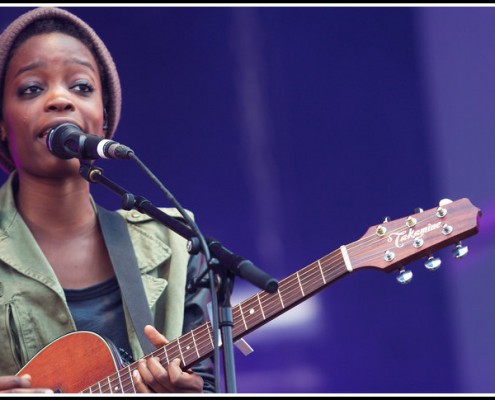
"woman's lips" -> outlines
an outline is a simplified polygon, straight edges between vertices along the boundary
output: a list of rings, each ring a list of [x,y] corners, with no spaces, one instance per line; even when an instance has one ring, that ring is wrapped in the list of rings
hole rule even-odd
[[[40,139],[41,139],[45,138],[49,133],[52,128],[48,128],[50,129],[47,129],[41,132],[36,136]]]

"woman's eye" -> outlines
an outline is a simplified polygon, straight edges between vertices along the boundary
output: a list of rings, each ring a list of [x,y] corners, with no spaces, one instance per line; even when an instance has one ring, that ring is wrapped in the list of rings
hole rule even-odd
[[[83,92],[90,93],[94,91],[94,87],[89,83],[85,82],[81,83],[78,83],[73,86],[73,90],[74,89],[77,91]]]
[[[29,96],[34,95],[42,91],[43,90],[40,86],[36,85],[27,85],[29,86],[24,86],[19,89],[18,93],[22,96],[22,95],[26,95]]]

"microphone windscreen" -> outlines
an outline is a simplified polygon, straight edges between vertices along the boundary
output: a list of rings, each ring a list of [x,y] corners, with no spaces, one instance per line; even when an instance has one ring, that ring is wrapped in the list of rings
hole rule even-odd
[[[46,140],[49,151],[56,156],[63,159],[70,159],[76,157],[73,153],[67,149],[67,145],[66,143],[72,133],[81,133],[81,130],[76,125],[69,123],[64,123],[52,129],[49,133]]]

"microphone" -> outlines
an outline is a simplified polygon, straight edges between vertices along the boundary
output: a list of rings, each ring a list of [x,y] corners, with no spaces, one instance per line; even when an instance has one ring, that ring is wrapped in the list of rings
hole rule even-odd
[[[71,123],[63,123],[50,130],[46,140],[49,151],[56,156],[63,159],[69,159],[73,158],[84,159],[98,159],[102,158],[109,159],[130,159],[132,154],[134,153],[132,149],[117,142],[84,132],[76,125]]]

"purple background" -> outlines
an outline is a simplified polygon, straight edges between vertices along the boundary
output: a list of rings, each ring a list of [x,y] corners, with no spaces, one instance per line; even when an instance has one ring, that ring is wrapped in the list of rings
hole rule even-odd
[[[397,220],[413,213],[416,207],[431,209],[443,198],[468,198],[483,211],[479,234],[464,241],[471,251],[465,259],[454,260],[448,247],[437,252],[444,262],[437,272],[426,271],[419,259],[408,266],[415,275],[410,285],[400,285],[392,275],[374,269],[357,271],[244,338],[255,350],[247,357],[235,350],[237,391],[241,393],[480,393],[495,392],[494,248],[495,196],[493,150],[495,146],[495,9],[488,7],[217,7],[92,7],[69,7],[92,26],[111,50],[123,81],[123,114],[115,140],[131,147],[184,207],[194,211],[200,229],[280,280],[344,245],[358,240],[370,226],[381,223],[385,215]],[[107,176],[134,193],[143,195],[158,206],[171,206],[167,199],[133,162],[99,160]],[[107,189],[95,184],[94,195],[101,204],[113,209],[120,207],[120,199]],[[234,305],[260,290],[238,278],[234,288]],[[0,28],[24,10],[19,7],[0,8]]]

